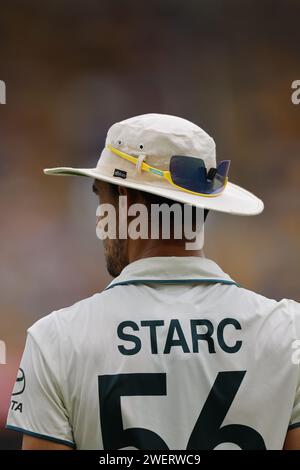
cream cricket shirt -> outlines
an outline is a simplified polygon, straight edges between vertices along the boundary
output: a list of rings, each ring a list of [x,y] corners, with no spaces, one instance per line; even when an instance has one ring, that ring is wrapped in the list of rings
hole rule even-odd
[[[289,426],[294,427],[300,426],[300,401],[299,364],[293,364],[293,342],[300,337],[300,305],[292,300],[271,300],[240,287],[210,259],[191,257],[158,257],[139,260],[127,266],[105,291],[42,318],[28,330],[27,342],[13,393],[8,419],[8,428],[69,445],[78,449],[212,449],[217,448],[266,449],[281,449]]]

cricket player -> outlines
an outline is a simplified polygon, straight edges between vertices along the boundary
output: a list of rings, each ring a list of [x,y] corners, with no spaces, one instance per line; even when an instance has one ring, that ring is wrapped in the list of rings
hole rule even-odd
[[[263,203],[255,195],[230,182],[229,161],[216,162],[215,144],[212,138],[198,126],[182,118],[159,114],[145,114],[116,123],[109,129],[104,148],[96,168],[82,169],[63,167],[44,170],[47,175],[81,175],[93,178],[93,189],[101,204],[113,209],[110,213],[116,215],[116,231],[103,241],[108,270],[114,279],[104,291],[42,318],[28,330],[27,341],[14,389],[6,427],[23,432],[23,449],[154,449],[158,450],[245,449],[300,449],[300,376],[299,371],[300,305],[292,300],[275,301],[254,293],[239,285],[213,261],[205,257],[201,246],[193,250],[187,250],[187,236],[176,237],[175,214],[171,218],[170,237],[164,238],[159,228],[157,237],[140,237],[119,232],[121,219],[134,227],[134,210],[123,210],[118,201],[125,198],[129,209],[138,204],[148,210],[142,229],[151,222],[153,205],[164,203],[166,209],[177,203],[182,209],[193,207],[190,223],[194,227],[199,210],[207,217],[208,210],[247,216],[262,213]],[[104,232],[103,215],[100,210],[97,221],[98,235]]]

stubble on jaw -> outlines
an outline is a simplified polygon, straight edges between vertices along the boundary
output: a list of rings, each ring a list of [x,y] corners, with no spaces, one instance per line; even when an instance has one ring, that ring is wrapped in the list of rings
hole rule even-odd
[[[113,278],[117,277],[128,263],[128,259],[126,253],[126,240],[111,240],[107,239],[103,241],[104,245],[104,252],[106,261],[107,269],[109,273]]]

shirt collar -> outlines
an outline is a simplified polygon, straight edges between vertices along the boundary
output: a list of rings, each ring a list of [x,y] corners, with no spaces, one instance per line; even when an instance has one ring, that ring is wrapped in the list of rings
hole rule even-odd
[[[114,279],[105,289],[109,289],[118,285],[139,284],[150,284],[154,283],[159,284],[207,283],[238,284],[234,281],[225,273],[221,269],[215,262],[206,258],[198,257],[170,257],[153,257],[140,259],[131,263],[124,268],[119,276]]]

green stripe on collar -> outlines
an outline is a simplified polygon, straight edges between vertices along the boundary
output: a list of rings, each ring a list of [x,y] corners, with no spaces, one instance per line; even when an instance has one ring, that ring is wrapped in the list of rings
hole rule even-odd
[[[116,286],[123,285],[127,285],[134,284],[132,285],[145,284],[154,284],[152,283],[161,284],[183,284],[204,283],[219,283],[229,285],[235,285],[240,288],[240,284],[230,280],[216,279],[187,279],[165,280],[167,279],[162,280],[156,279],[158,280],[152,279],[142,279],[136,280],[132,280],[122,281],[114,283],[113,281],[104,289],[106,290],[110,289]]]

